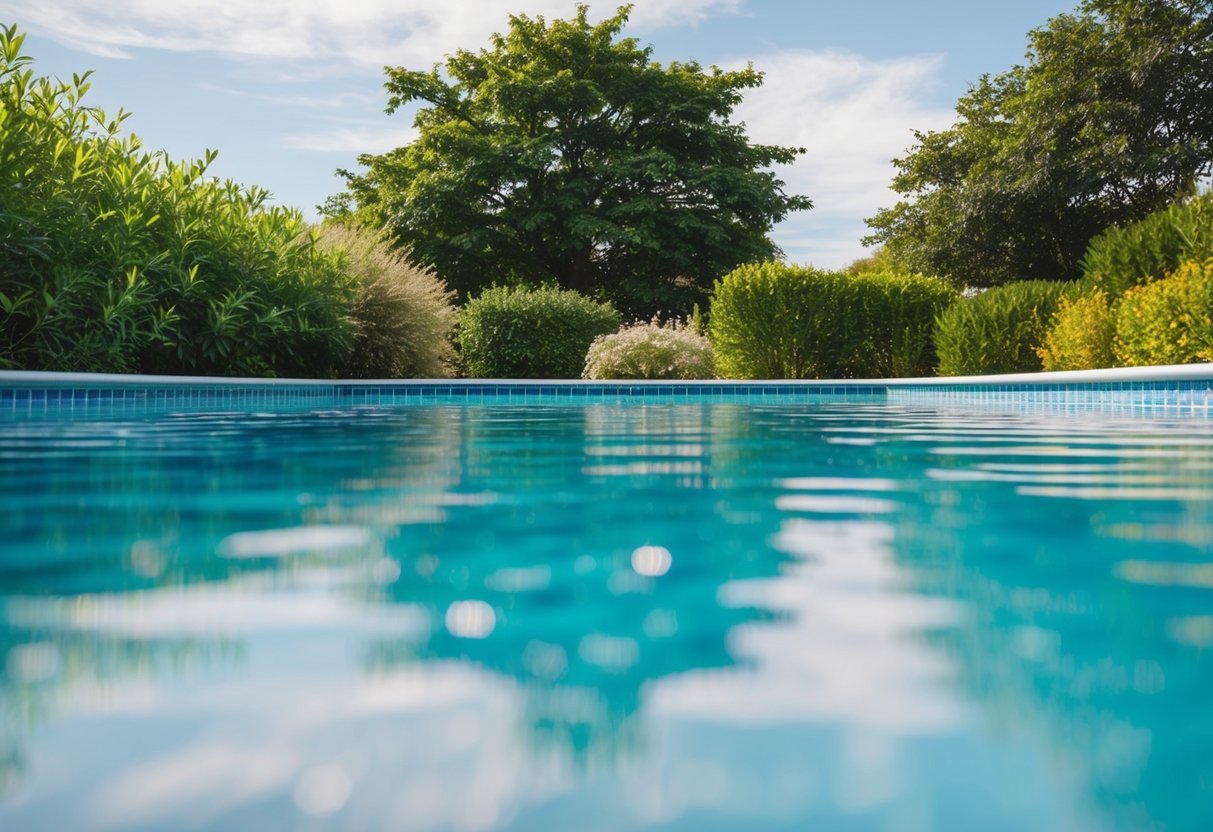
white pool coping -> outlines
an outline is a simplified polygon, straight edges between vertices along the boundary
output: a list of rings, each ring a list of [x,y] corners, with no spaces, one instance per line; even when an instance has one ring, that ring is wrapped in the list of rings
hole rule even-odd
[[[38,387],[82,385],[149,386],[173,385],[274,386],[376,386],[444,385],[466,387],[510,385],[557,386],[563,385],[694,387],[728,385],[828,386],[833,387],[863,386],[916,387],[984,386],[1003,388],[1009,385],[1083,385],[1104,383],[1179,382],[1213,380],[1213,363],[1116,368],[1092,370],[970,376],[870,379],[725,379],[682,381],[660,380],[488,379],[452,379],[448,378],[355,380],[347,379],[283,379],[54,372],[0,370],[0,387]]]

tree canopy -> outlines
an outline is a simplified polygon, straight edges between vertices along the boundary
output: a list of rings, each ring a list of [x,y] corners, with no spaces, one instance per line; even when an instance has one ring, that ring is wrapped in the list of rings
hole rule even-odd
[[[763,76],[751,67],[733,72],[693,62],[660,64],[632,38],[620,38],[630,7],[595,25],[588,20],[588,7],[580,4],[573,19],[547,21],[542,17],[510,16],[508,33],[494,35],[489,48],[474,52],[461,50],[428,71],[387,68],[388,114],[417,101],[416,140],[381,155],[361,155],[362,174],[343,171],[349,189],[323,206],[329,214],[353,211],[369,222],[387,226],[399,242],[465,296],[493,283],[555,284],[614,301],[625,313],[686,312],[709,291],[713,280],[740,263],[779,255],[767,233],[790,211],[811,208],[808,198],[786,194],[770,166],[791,163],[803,149],[749,143],[743,125],[729,120],[745,89],[759,87]]]
[[[882,243],[900,265],[978,287],[1025,279],[1065,279],[1075,277],[1087,242],[1106,227],[1140,218],[1187,192],[1213,169],[1213,3],[1208,0],[1085,0],[1074,13],[1061,15],[1031,33],[1027,63],[995,77],[984,76],[957,102],[957,121],[948,130],[914,133],[917,143],[896,165],[893,189],[907,198],[867,220],[873,231],[864,243]]]

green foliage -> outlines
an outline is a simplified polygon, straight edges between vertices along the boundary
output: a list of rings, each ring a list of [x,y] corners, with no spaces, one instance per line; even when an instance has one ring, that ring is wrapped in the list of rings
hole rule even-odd
[[[860,292],[863,313],[860,324],[865,335],[864,356],[854,359],[854,365],[863,369],[855,376],[888,377],[906,377],[932,375],[937,362],[934,347],[934,329],[937,316],[960,299],[960,294],[954,287],[939,279],[920,275],[891,272],[865,271],[852,278]]]
[[[1213,256],[1213,193],[1205,193],[1176,202],[1128,225],[1110,227],[1091,241],[1082,260],[1084,296],[1062,300],[1039,354],[1045,369],[1084,369],[1129,364],[1185,363],[1195,360],[1198,339],[1188,322],[1201,317],[1191,295],[1196,266],[1181,264],[1204,261]],[[1148,292],[1137,290],[1155,282],[1167,282],[1165,286]],[[1178,268],[1184,279],[1166,277]]]
[[[681,380],[714,378],[714,363],[711,342],[690,324],[675,320],[664,325],[654,320],[625,327],[618,332],[597,337],[589,348],[582,377],[588,379],[662,379]]]
[[[792,162],[802,149],[750,144],[741,125],[729,120],[744,90],[761,85],[762,75],[751,68],[733,71],[705,70],[696,62],[659,64],[631,38],[619,38],[629,7],[598,24],[590,24],[586,5],[569,21],[511,15],[508,31],[477,52],[461,50],[428,72],[388,68],[388,113],[419,101],[414,142],[381,155],[361,155],[364,174],[342,171],[350,190],[324,206],[330,212],[354,211],[375,226],[384,225],[422,262],[434,266],[465,298],[491,284],[554,284],[613,301],[630,315],[646,318],[657,311],[688,314],[693,303],[703,301],[713,279],[742,262],[773,256],[777,250],[766,235],[788,212],[810,208],[809,199],[785,195],[770,167]]]
[[[843,275],[769,261],[738,267],[716,283],[709,321],[709,332],[716,354],[718,374],[724,378],[805,378],[822,377],[838,364],[839,354],[852,354],[858,347],[857,332],[853,327],[836,334],[830,324],[829,304],[833,303],[836,314],[851,304],[839,304],[850,280]]]
[[[906,272],[894,260],[888,248],[881,247],[870,255],[856,259],[846,266],[843,270],[852,275],[857,275],[869,272]]]
[[[933,361],[931,332],[936,315],[958,298],[955,290],[941,281],[921,276],[874,272],[852,275],[768,262],[741,266],[717,282],[709,324],[720,376],[728,378],[851,378],[930,374]]]
[[[1045,335],[1043,343],[1037,352],[1045,371],[1097,369],[1118,366],[1113,346],[1117,315],[1107,293],[1097,290],[1077,297],[1062,296]]]
[[[432,271],[415,265],[405,253],[393,249],[385,234],[347,223],[327,222],[319,230],[318,244],[323,248],[344,253],[344,269],[356,279],[358,292],[350,311],[355,324],[353,350],[339,373],[344,377],[373,378],[443,377],[451,375],[456,360],[452,338],[458,314],[453,304],[454,294]]]
[[[897,165],[893,188],[906,198],[867,221],[874,231],[864,242],[881,242],[900,265],[971,286],[989,286],[1022,279],[1068,279],[1078,276],[1078,264],[1089,240],[1107,227],[1139,219],[1170,202],[1213,168],[1213,1],[1176,2],[1172,0],[1085,0],[1074,14],[1062,14],[1030,33],[1028,62],[998,76],[984,76],[957,102],[957,122],[945,131],[916,133],[917,145]]]
[[[1082,262],[1084,280],[1114,296],[1119,296],[1134,286],[1161,278],[1187,261],[1213,257],[1213,191],[1171,205],[1129,225],[1109,228],[1091,241]]]
[[[459,322],[459,340],[465,365],[470,376],[480,378],[575,378],[580,377],[590,345],[597,336],[615,331],[620,325],[620,315],[610,304],[597,302],[574,291],[551,288],[491,287],[468,302],[461,312]]]
[[[1163,365],[1194,363],[1213,360],[1213,259],[1185,263],[1172,274],[1160,280],[1130,289],[1121,299],[1116,318],[1115,352],[1121,363],[1130,366]]]
[[[1043,281],[1024,281],[988,290],[950,306],[937,319],[935,333],[939,375],[977,375],[1040,371],[1042,366],[1037,350],[1044,342],[1049,323],[1063,294],[1073,291],[1072,284]]]
[[[213,152],[203,161],[181,164],[142,150],[136,137],[119,135],[125,113],[113,118],[80,103],[88,88],[87,74],[66,82],[34,77],[30,58],[21,53],[23,37],[12,27],[0,30],[0,292],[0,365],[27,369],[239,375],[333,375],[348,352],[353,331],[345,313],[353,291],[336,255],[317,250],[298,213],[264,206],[267,193],[204,177]]]

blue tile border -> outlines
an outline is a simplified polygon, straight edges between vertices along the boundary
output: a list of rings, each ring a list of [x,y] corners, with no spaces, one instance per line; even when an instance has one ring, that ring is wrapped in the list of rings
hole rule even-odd
[[[43,415],[132,415],[178,411],[271,410],[421,403],[480,404],[566,404],[619,401],[666,402],[808,403],[829,401],[886,402],[908,405],[974,407],[1031,405],[1058,408],[1132,409],[1213,415],[1213,364],[1172,367],[970,378],[793,381],[611,382],[502,380],[321,381],[94,375],[0,371],[0,418],[22,418]]]

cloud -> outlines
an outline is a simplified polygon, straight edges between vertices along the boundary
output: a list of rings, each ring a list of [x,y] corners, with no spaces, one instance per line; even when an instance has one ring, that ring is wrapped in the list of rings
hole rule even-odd
[[[322,152],[365,153],[377,154],[409,144],[417,138],[419,132],[413,127],[389,127],[385,128],[371,127],[356,129],[342,127],[329,132],[323,132],[289,135],[284,138],[283,146],[291,149]]]
[[[890,160],[904,155],[913,142],[912,130],[942,129],[953,123],[954,112],[924,103],[938,82],[943,60],[934,56],[876,60],[849,53],[793,51],[752,57],[750,61],[766,75],[763,87],[749,91],[734,115],[746,124],[751,141],[807,148],[794,165],[778,169],[788,192],[809,195],[815,206],[811,211],[790,217],[776,230],[776,238],[792,261],[808,259],[820,266],[839,266],[866,253],[858,241],[868,231],[862,220],[894,202],[898,196],[888,188],[894,171]]]
[[[204,82],[198,84],[199,89],[218,93],[238,99],[246,99],[283,108],[306,111],[313,110],[353,110],[372,111],[382,108],[384,96],[379,92],[374,93],[350,90],[329,91],[324,94],[269,94]]]
[[[483,45],[491,33],[506,29],[508,14],[518,11],[518,3],[507,0],[451,0],[441,4],[426,0],[362,0],[340,3],[329,0],[260,0],[256,4],[229,0],[113,0],[104,4],[88,0],[17,0],[7,3],[9,14],[25,28],[76,49],[107,57],[127,57],[137,48],[214,52],[236,57],[341,61],[377,69],[385,64],[427,66],[455,50]],[[648,0],[633,11],[629,26],[640,32],[740,11],[741,0]],[[576,5],[571,0],[529,0],[525,14],[559,19],[573,14]]]

